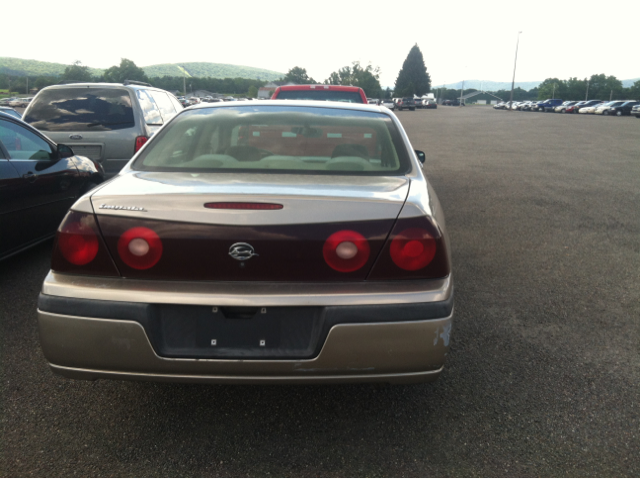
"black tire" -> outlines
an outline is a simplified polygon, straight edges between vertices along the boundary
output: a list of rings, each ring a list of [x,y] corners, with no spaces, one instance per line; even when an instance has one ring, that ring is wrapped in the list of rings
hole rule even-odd
[[[609,115],[609,111],[607,110],[606,109],[603,113],[603,115],[607,116]]]
[[[617,111],[616,114],[618,116],[622,116],[622,111]]]
[[[409,108],[410,111],[415,111],[416,110],[415,106],[414,108]]]

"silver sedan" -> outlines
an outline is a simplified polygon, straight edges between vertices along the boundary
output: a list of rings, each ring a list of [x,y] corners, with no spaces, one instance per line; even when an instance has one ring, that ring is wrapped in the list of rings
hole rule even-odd
[[[77,200],[58,229],[51,269],[44,282],[37,307],[43,352],[53,372],[75,379],[124,379],[224,383],[423,382],[438,378],[449,348],[453,314],[453,287],[449,249],[442,208],[421,168],[425,153],[414,151],[398,119],[386,107],[326,102],[259,101],[246,103],[204,104],[181,112],[148,141],[116,178]]]

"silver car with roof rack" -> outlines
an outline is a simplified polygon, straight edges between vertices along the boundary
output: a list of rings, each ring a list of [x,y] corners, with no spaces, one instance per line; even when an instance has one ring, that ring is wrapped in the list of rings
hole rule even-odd
[[[78,200],[59,227],[50,267],[38,303],[40,338],[45,357],[54,372],[74,379],[123,379],[221,383],[423,382],[439,377],[450,345],[453,314],[453,285],[449,245],[442,208],[422,169],[425,153],[414,150],[399,120],[386,107],[328,102],[268,100],[251,102],[205,104],[184,110],[158,131],[114,179]]]
[[[160,127],[184,108],[170,92],[153,87],[148,83],[126,80],[122,84],[81,82],[69,81],[47,87],[40,91],[26,109],[23,119],[54,140],[72,147],[74,153],[85,156],[102,164],[108,177],[115,175]]]

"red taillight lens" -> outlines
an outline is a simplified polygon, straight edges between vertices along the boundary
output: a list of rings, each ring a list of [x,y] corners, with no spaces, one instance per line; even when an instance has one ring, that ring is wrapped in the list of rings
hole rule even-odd
[[[135,148],[134,152],[138,152],[143,145],[147,142],[149,138],[145,136],[137,136],[135,142]]]
[[[369,244],[366,238],[359,233],[351,230],[342,230],[332,234],[325,242],[323,249],[323,255],[326,263],[333,269],[340,272],[353,272],[363,267],[369,258],[370,252]]]
[[[437,224],[429,217],[399,218],[369,275],[367,280],[425,279],[434,278],[443,278],[450,274],[450,263],[445,241],[441,231]]]
[[[278,210],[283,209],[283,205],[279,204],[263,203],[255,203],[233,202],[214,202],[212,203],[205,203],[205,208],[216,209],[222,209],[245,210]]]
[[[134,227],[124,232],[121,236],[118,242],[118,253],[123,262],[134,269],[145,270],[154,266],[161,259],[163,247],[159,237],[153,230],[143,227]]]
[[[436,250],[436,241],[427,231],[421,228],[410,228],[401,232],[393,238],[390,247],[391,258],[396,265],[404,270],[411,271],[415,271],[424,268],[432,261],[435,256]]]
[[[97,255],[99,247],[97,234],[91,226],[92,216],[83,216],[77,221],[66,223],[58,236],[58,246],[62,254],[66,260],[75,265],[85,265],[92,261]]]
[[[107,276],[118,276],[118,272],[113,263],[100,235],[100,231],[92,214],[69,211],[58,229],[52,255],[52,270],[57,272],[74,273]]]

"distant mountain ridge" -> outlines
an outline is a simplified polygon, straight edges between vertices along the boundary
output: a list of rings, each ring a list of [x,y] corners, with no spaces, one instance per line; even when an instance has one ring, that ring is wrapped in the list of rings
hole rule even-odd
[[[169,64],[161,64],[142,67],[148,77],[177,76],[198,77],[227,78],[246,78],[270,81],[277,80],[284,76],[284,73],[254,67],[225,64],[202,62],[187,62],[189,63]]]
[[[486,91],[511,90],[511,82],[500,82],[481,80],[464,80],[464,89],[474,89]],[[537,87],[543,82],[541,81],[532,81],[528,82],[515,82],[514,88],[519,87],[527,91]],[[456,89],[462,89],[462,81],[459,82],[432,86],[432,90],[435,90],[439,88]],[[628,88],[632,86],[636,81],[640,80],[640,78],[635,78],[633,79],[621,80],[623,87]]]
[[[226,64],[203,62],[189,62],[176,64],[161,64],[142,67],[148,77],[167,76],[206,77],[219,78],[245,78],[272,81],[283,77],[284,73],[254,67]],[[8,57],[0,57],[0,73],[18,76],[61,76],[69,65],[64,64]],[[93,76],[100,76],[105,70],[88,67]]]
[[[14,58],[10,57],[0,57],[0,73],[18,76],[59,76],[63,74],[65,70],[69,65],[35,60]],[[89,67],[89,70],[92,75],[97,76],[101,75],[104,70]]]

